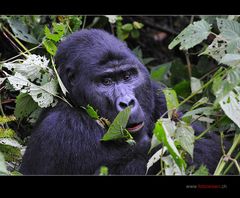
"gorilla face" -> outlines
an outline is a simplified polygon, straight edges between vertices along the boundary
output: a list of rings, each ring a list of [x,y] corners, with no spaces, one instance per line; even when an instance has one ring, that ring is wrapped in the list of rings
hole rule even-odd
[[[75,106],[86,106],[88,103],[98,110],[99,114],[112,122],[118,113],[127,107],[131,105],[131,114],[126,128],[132,133],[140,131],[148,121],[151,115],[147,115],[147,112],[153,112],[149,109],[152,105],[152,95],[151,84],[148,71],[128,48],[125,44],[106,32],[99,30],[91,30],[91,34],[89,34],[89,30],[85,30],[73,34],[64,41],[62,43],[59,47],[56,57],[56,62],[59,67],[59,73],[65,85],[69,91],[69,97]],[[64,62],[57,62],[61,59],[66,61]],[[76,41],[73,43],[70,41]]]

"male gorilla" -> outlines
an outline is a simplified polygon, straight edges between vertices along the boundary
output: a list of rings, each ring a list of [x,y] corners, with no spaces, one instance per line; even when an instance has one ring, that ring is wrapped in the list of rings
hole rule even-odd
[[[141,63],[125,44],[105,31],[94,29],[82,30],[74,33],[67,38],[59,45],[57,53],[55,57],[58,68],[59,74],[68,91],[67,97],[74,108],[63,102],[59,102],[54,108],[47,109],[41,116],[32,134],[19,171],[24,174],[98,174],[101,166],[107,166],[109,170],[109,174],[122,174],[126,175],[133,174],[143,175],[146,171],[146,165],[149,158],[147,154],[150,146],[150,137],[156,121],[166,110],[166,103],[163,95],[161,91],[162,85],[155,83],[150,80],[149,73],[145,66]],[[132,105],[131,114],[127,126],[128,131],[133,135],[136,144],[132,146],[125,142],[117,141],[112,141],[106,142],[100,141],[106,131],[83,110],[81,106],[85,107],[89,104],[98,110],[99,115],[108,119],[112,122],[118,113],[128,106]],[[205,148],[206,152],[210,152],[211,145],[207,142]],[[196,157],[200,164],[202,159],[208,159],[201,156],[201,151],[199,156]],[[213,170],[221,155],[219,155],[214,163]],[[205,161],[208,163],[213,159]],[[212,142],[214,145],[218,142]],[[215,149],[213,154],[216,154]]]

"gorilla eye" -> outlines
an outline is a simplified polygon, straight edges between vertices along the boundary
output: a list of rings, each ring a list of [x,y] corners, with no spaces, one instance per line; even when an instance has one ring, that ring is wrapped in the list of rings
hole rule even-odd
[[[132,72],[128,71],[124,73],[123,78],[125,80],[129,80],[131,77],[131,73]]]
[[[113,82],[114,81],[110,78],[103,78],[102,81],[103,84],[107,86],[111,85]]]

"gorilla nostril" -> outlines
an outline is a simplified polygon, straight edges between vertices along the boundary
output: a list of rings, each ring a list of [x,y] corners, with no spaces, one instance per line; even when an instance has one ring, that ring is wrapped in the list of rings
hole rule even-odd
[[[129,103],[128,107],[129,106],[133,105],[132,106],[132,108],[135,104],[135,101],[132,99]]]
[[[120,102],[119,105],[121,108],[126,108],[128,105],[126,103],[122,102]]]

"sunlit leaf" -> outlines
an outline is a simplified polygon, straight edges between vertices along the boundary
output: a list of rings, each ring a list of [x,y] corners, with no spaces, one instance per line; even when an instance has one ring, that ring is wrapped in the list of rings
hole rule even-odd
[[[219,103],[221,107],[227,116],[240,128],[240,94],[240,87],[236,88],[235,87],[234,91],[229,92],[229,94],[224,97]]]
[[[201,21],[193,22],[195,23],[191,24],[184,29],[169,45],[168,48],[171,49],[173,48],[180,43],[181,43],[180,48],[182,50],[186,50],[193,47],[198,44],[202,42],[205,38],[206,40],[211,30],[211,25],[204,20],[202,19]]]
[[[162,159],[165,165],[164,171],[165,169],[165,175],[185,175],[185,172],[183,168],[181,170],[179,167],[176,162],[171,155],[169,155],[162,158]]]
[[[36,54],[32,54],[30,55],[26,55],[26,59],[22,60],[19,60],[19,62],[14,62],[4,63],[3,66],[10,70],[12,70],[21,74],[27,78],[28,79],[32,81],[36,79],[40,79],[42,74],[41,70],[52,74],[53,73],[51,69],[48,66],[49,60],[46,59],[46,57],[37,55]]]
[[[168,113],[168,117],[171,118],[172,116],[173,110],[176,110],[179,105],[179,104],[176,92],[174,91],[176,90],[170,89],[164,89],[163,92],[165,96],[167,104]]]
[[[147,164],[147,171],[145,172],[148,172],[149,168],[153,166],[154,164],[160,160],[161,156],[163,156],[163,155],[167,149],[165,148],[167,147],[164,147],[162,148],[155,153],[149,160]]]
[[[178,125],[179,125],[176,130],[176,138],[179,142],[182,148],[189,153],[192,158],[193,158],[194,141],[195,139],[194,132],[193,128],[189,125],[186,124],[182,122],[178,123]]]
[[[0,124],[3,124],[9,122],[17,120],[16,119],[16,117],[12,115],[8,116],[0,116]]]
[[[130,133],[126,130],[126,126],[128,122],[129,117],[131,112],[131,106],[130,106],[126,108],[118,114],[110,126],[108,130],[104,135],[101,140],[104,141],[114,140],[121,139],[133,139]]]
[[[207,167],[203,165],[201,165],[198,170],[197,170],[192,174],[195,176],[205,176],[209,175],[209,173]]]
[[[54,96],[56,96],[57,92],[57,83],[54,79],[47,83],[41,86],[38,86],[32,83],[26,79],[27,78],[21,75],[21,74],[16,72],[14,76],[7,77],[10,83],[15,89],[15,90],[19,90],[23,93],[27,93],[32,96],[33,100],[38,103],[38,105],[42,108],[50,106],[53,102],[54,100]]]
[[[201,90],[202,84],[202,82],[198,79],[194,77],[191,77],[191,90],[193,94],[194,92],[199,91],[196,93],[202,93],[202,88]]]
[[[240,66],[240,54],[227,54],[225,55],[224,55],[220,62],[221,63],[231,66]]]
[[[0,127],[0,138],[11,138],[15,136],[16,134],[14,130],[10,128],[5,128],[7,129],[3,128]]]
[[[161,119],[156,122],[154,130],[154,133],[159,140],[159,141],[163,142],[163,145],[167,147],[167,149],[171,155],[178,166],[181,170],[186,167],[186,163],[185,162],[180,155],[176,147],[172,138],[171,139],[171,134],[173,133],[172,129],[176,128],[175,127],[174,123],[172,123],[172,127],[165,127],[167,126],[166,123],[169,123],[168,119]]]

